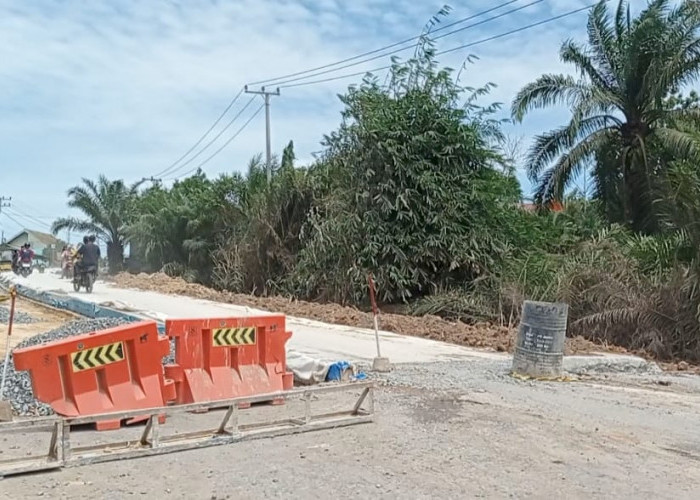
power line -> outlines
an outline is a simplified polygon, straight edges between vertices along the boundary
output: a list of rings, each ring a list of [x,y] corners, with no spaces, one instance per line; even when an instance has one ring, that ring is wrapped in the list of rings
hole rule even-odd
[[[199,152],[183,164],[179,164],[194,151],[214,129],[223,118],[227,114],[245,90],[241,89],[235,96],[216,120],[194,145],[169,166],[153,175],[153,177],[161,177],[173,174],[196,158],[223,133],[223,130]],[[419,40],[425,35],[421,34],[386,46],[333,63],[290,74],[280,76],[274,79],[254,82],[249,85],[254,85],[287,78],[335,66],[364,57],[382,52],[395,47]],[[493,7],[458,20],[436,29],[432,33],[439,32],[467,21],[484,15],[515,3],[521,0],[509,0]],[[490,21],[538,3],[544,0],[538,0],[529,4],[502,14],[442,35],[439,38],[453,34]],[[390,52],[367,60],[354,63],[356,65],[389,55],[394,52]],[[341,70],[352,65],[336,68],[330,72]],[[225,130],[234,122],[235,118],[223,129]],[[318,76],[323,73],[317,73],[306,77]],[[398,50],[402,51],[412,47],[412,45]],[[286,80],[281,83],[291,83]]]
[[[249,85],[269,84],[275,81],[295,77],[304,74],[313,72],[342,64],[381,52],[411,42],[420,40],[425,35],[421,34],[401,41],[347,58],[336,62],[327,64],[313,68],[284,75],[274,78],[252,82]],[[521,0],[511,0],[503,3],[496,6],[461,19],[436,29],[432,32],[435,33],[444,30],[470,20],[476,18],[512,4]]]
[[[165,175],[173,168],[185,158],[205,139],[239,99],[243,92],[243,87],[241,89],[228,104],[228,105],[206,132],[201,136],[197,142],[180,157],[168,167],[152,176],[153,177],[157,177]]]
[[[222,146],[211,155],[192,169],[176,177],[172,177],[166,180],[178,179],[189,175],[195,172],[207,163],[216,156],[232,142],[247,126],[260,112],[264,107],[264,102],[256,110],[248,119],[237,131],[234,135],[229,138]]]
[[[32,224],[37,224],[43,228],[51,228],[50,225],[37,219],[14,208],[9,211],[15,216],[30,222]]]
[[[411,47],[406,47],[361,61],[335,68],[330,70],[313,73],[315,71],[332,67],[389,49],[421,38],[425,35],[421,35],[333,63],[267,80],[263,80],[251,83],[251,85],[276,81],[301,75],[307,75],[299,78],[293,78],[276,83],[281,88],[289,88],[324,83],[376,72],[391,68],[393,64],[386,65],[379,68],[316,80],[293,83],[302,80],[330,73],[361,64],[405,50]],[[164,171],[170,170],[168,180],[184,177],[197,170],[210,161],[232,142],[262,109],[264,104],[260,106],[238,131],[210,156],[194,168],[181,175],[172,177],[175,173],[198,157],[230,127],[251,103],[252,98],[246,105],[212,140],[193,157],[172,171],[170,167]],[[592,8],[596,4],[592,4],[535,22],[521,27],[442,51],[435,54],[436,56],[450,53],[525,31],[567,17]],[[486,23],[532,6],[544,0],[536,0],[527,4],[481,21],[441,35],[432,39],[437,40],[461,31]],[[241,89],[217,120],[197,143],[176,162],[173,166],[195,149],[220,121],[236,102],[245,89]],[[442,27],[433,32],[440,31],[514,3],[519,0],[512,0]]]
[[[386,69],[391,68],[391,65],[387,65],[382,67],[358,72],[339,76],[299,83],[281,86],[280,88],[290,88],[303,86],[316,84],[345,79],[357,76],[365,75],[369,73],[374,73]]]
[[[26,220],[31,222],[33,224],[37,224],[43,227],[50,228],[51,225],[38,219],[18,210],[14,207],[10,212],[17,217],[20,217]]]
[[[16,210],[21,210],[25,212],[32,212],[33,216],[38,219],[49,219],[53,220],[56,219],[56,216],[49,216],[44,214],[40,214],[34,213],[34,209],[26,205],[22,202],[16,201],[18,200],[13,200],[13,208]]]
[[[5,211],[1,213],[0,214],[0,215],[4,215],[6,217],[16,224],[20,229],[20,230],[24,229],[24,224],[23,224],[18,221],[13,217]]]
[[[272,84],[282,87],[286,84],[326,74],[333,73],[340,70],[356,66],[407,50],[413,47],[412,45],[377,55],[335,68],[320,71],[293,78],[285,79],[281,81],[274,80]],[[538,4],[545,0],[535,0],[529,3],[494,16],[484,19],[480,21],[449,32],[436,37],[432,37],[431,40],[438,40],[454,34],[460,32],[479,26]]]
[[[508,36],[520,32],[542,25],[567,17],[592,8],[597,4],[592,4],[585,7],[583,7],[555,16],[518,28],[473,42],[439,52],[435,55],[442,55],[473,46],[490,41]],[[606,2],[609,0],[602,0]]]
[[[171,176],[191,163],[197,158],[222,136],[225,131],[229,129],[251,104],[254,100],[256,96],[252,96],[245,105],[226,125],[218,134],[211,139],[208,143],[195,154],[186,161],[170,171],[167,175]]]
[[[567,17],[592,8],[596,4],[592,4],[585,7],[580,8],[530,24],[502,33],[438,52],[434,55],[438,56],[446,54],[501,38],[530,29]],[[380,67],[360,72],[312,81],[296,83],[289,85],[280,85],[280,88],[290,88],[322,83],[339,80],[381,71],[392,67],[394,65],[390,64]]]

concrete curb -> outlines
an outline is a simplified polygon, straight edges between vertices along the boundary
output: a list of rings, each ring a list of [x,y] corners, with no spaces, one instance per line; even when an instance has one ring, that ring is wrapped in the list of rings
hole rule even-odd
[[[127,313],[114,309],[60,294],[44,291],[38,291],[21,284],[15,283],[4,277],[0,277],[0,284],[6,287],[14,285],[19,295],[40,303],[59,309],[71,312],[85,317],[94,319],[107,318],[114,318],[123,319],[129,321],[142,321],[151,319]],[[157,322],[159,333],[163,334],[165,330],[165,325],[161,322]]]

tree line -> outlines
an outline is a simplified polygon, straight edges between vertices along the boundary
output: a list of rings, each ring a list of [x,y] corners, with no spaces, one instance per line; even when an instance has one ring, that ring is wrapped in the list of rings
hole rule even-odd
[[[699,2],[652,0],[637,17],[631,15],[628,2],[599,2],[588,14],[586,44],[564,41],[559,54],[576,75],[545,74],[517,93],[511,107],[512,120],[524,121],[531,110],[562,104],[570,110],[569,122],[536,137],[525,158],[525,167],[535,187],[536,212],[521,209],[522,194],[496,104],[482,105],[491,87],[469,88],[461,80],[478,75],[470,64],[457,71],[439,65],[428,33],[410,61],[395,61],[387,78],[369,75],[339,98],[343,106],[339,127],[322,138],[323,151],[312,165],[297,165],[291,141],[274,165],[272,179],[268,183],[260,156],[251,159],[244,174],[233,172],[211,179],[201,171],[168,187],[156,185],[145,189],[103,176],[69,190],[69,206],[79,209],[86,217],[57,219],[53,230],[70,229],[95,233],[106,243],[111,272],[121,271],[127,246],[131,271],[164,272],[213,287],[238,292],[365,306],[367,274],[373,273],[381,300],[411,314],[437,314],[463,321],[517,322],[522,300],[562,300],[570,303],[570,332],[636,349],[643,349],[663,359],[682,358],[700,362],[700,121],[700,102],[692,87],[700,71]],[[587,172],[594,181],[592,194],[571,190],[577,178]],[[553,202],[563,202],[564,211],[550,211]]]

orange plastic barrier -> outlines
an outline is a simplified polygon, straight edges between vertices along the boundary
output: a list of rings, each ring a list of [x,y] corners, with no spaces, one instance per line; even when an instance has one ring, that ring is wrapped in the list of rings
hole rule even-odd
[[[284,314],[242,318],[184,319],[166,320],[166,334],[175,340],[175,364],[165,366],[166,377],[175,381],[178,404],[208,401],[275,392],[290,389],[293,385],[293,374],[287,371],[285,345],[292,333],[286,331],[286,320]]]
[[[50,405],[58,415],[73,417],[162,406],[175,399],[174,384],[163,377],[162,358],[169,354],[169,339],[158,335],[156,322],[145,321],[103,330],[14,351],[13,358],[16,369],[30,371],[34,395],[37,399]],[[97,424],[99,430],[120,428],[120,421],[108,421]]]

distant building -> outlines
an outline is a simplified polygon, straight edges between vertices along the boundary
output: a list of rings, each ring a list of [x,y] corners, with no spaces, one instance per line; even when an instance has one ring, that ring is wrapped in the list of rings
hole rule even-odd
[[[36,255],[42,256],[48,260],[50,265],[57,265],[60,261],[60,255],[62,248],[65,243],[54,236],[50,234],[27,229],[23,229],[20,233],[0,244],[0,251],[5,252],[11,250],[18,249],[26,243],[29,243]]]
[[[557,212],[563,211],[564,207],[561,203],[555,200],[546,204],[545,208],[552,211]],[[535,203],[527,202],[523,202],[520,204],[520,208],[526,211],[531,212],[536,212],[539,207]]]

